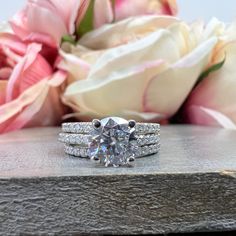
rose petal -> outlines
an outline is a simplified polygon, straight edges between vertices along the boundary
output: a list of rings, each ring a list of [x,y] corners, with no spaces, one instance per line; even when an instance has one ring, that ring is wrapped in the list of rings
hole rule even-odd
[[[13,68],[17,62],[19,62],[22,57],[17,54],[9,48],[4,46],[2,48],[2,52],[6,58],[6,61],[11,62],[9,63]]]
[[[226,56],[226,60],[222,67],[218,70],[212,73],[199,84],[193,91],[189,97],[185,107],[187,116],[192,117],[195,115],[190,113],[192,113],[193,109],[188,109],[188,107],[203,107],[220,113],[229,119],[236,124],[236,101],[235,97],[236,91],[236,82],[235,78],[236,74],[235,64],[236,56],[236,45],[235,41],[227,43],[224,48],[223,46],[221,49]],[[212,125],[214,125],[217,123],[213,120]],[[210,121],[208,119],[207,124],[210,125]],[[191,121],[194,122],[195,120],[191,118]]]
[[[211,37],[216,36],[221,36],[225,30],[225,24],[217,19],[218,18],[212,18],[209,22],[204,28],[204,31],[202,35],[203,35],[203,40],[205,40]]]
[[[236,126],[234,122],[228,117],[226,116],[222,113],[215,110],[214,110],[200,106],[196,106],[194,105],[189,107],[187,112],[188,116],[187,120],[191,123],[197,124],[199,125],[220,126],[224,128],[231,129],[235,129],[236,131]]]
[[[59,46],[62,36],[68,34],[73,34],[75,31],[75,23],[77,16],[78,10],[80,5],[80,1],[76,0],[69,0],[65,2],[67,3],[57,0],[42,0],[38,1],[28,1],[27,6],[22,10],[15,15],[10,22],[13,30],[22,40],[34,42],[45,43],[52,47]]]
[[[146,37],[131,44],[125,45],[107,50],[103,55],[98,58],[96,63],[92,68],[86,80],[79,81],[70,85],[67,89],[64,96],[67,100],[71,100],[80,107],[81,112],[90,110],[91,112],[98,111],[103,115],[105,114],[117,112],[121,110],[136,110],[142,113],[142,95],[149,80],[154,76],[166,68],[166,64],[163,62],[175,62],[179,57],[179,50],[172,35],[167,30],[160,30],[151,34]],[[124,95],[126,96],[120,96],[120,90]],[[168,49],[171,53],[167,53]],[[111,72],[115,70],[115,74]],[[106,106],[101,105],[106,103]]]
[[[40,92],[44,89],[45,85],[45,79],[35,85],[31,87],[28,89],[16,99],[8,103],[3,104],[5,105],[0,106],[0,124],[4,122],[12,117],[19,112],[26,106],[34,101]]]
[[[99,0],[95,0],[94,7],[95,11],[94,12],[94,27],[97,28],[102,26],[103,24],[110,23],[113,21],[114,15],[113,17],[113,12],[111,2],[110,0],[105,0],[101,1]]]
[[[98,85],[100,89],[95,89],[94,85],[92,80],[85,80],[79,81],[69,86],[64,94],[64,98],[66,101],[70,101],[78,106],[80,112],[94,112],[98,111],[102,116],[106,114],[116,113],[123,109],[128,109],[141,110],[141,99],[138,93],[145,87],[145,85],[152,75],[159,71],[164,66],[162,61],[157,61],[151,63],[146,62],[146,65],[140,65],[136,68],[132,68],[133,70],[123,78],[115,77],[114,78],[110,77],[110,82],[107,81],[102,84]],[[90,85],[86,90],[85,81],[87,86],[88,85],[87,81],[91,81]],[[126,95],[124,96],[120,96],[120,91]],[[126,87],[123,86],[124,84],[123,80],[125,80]],[[78,91],[78,86],[80,88]],[[106,104],[105,106],[102,104]]]
[[[31,33],[28,33],[26,37],[22,39],[26,42],[29,43],[33,42],[36,43],[40,43],[40,44],[42,43],[54,48],[59,45],[61,38],[56,41],[50,36],[42,33],[33,32],[29,32]]]
[[[164,119],[165,119],[166,116],[162,114],[155,113],[149,112],[140,112],[128,110],[124,110],[123,112],[122,110],[122,115],[126,115],[124,116],[129,118],[127,119],[135,119],[137,121],[148,121],[148,122],[152,121],[152,122],[156,121],[160,121]]]
[[[117,75],[121,77],[130,71],[134,71],[132,67],[136,68],[140,65],[148,63],[154,61],[165,61],[168,63],[172,63],[179,59],[179,49],[174,40],[172,36],[168,31],[163,29],[155,32],[133,43],[127,44],[105,51],[98,59],[92,68],[90,72],[88,80],[93,80],[93,86],[97,83],[106,81],[108,82],[112,81],[108,74],[106,73],[110,73],[110,68],[117,72]],[[167,53],[168,49],[171,53]],[[92,88],[88,88],[89,91]],[[113,74],[110,75],[113,76]]]
[[[192,51],[192,50],[200,43],[196,41],[195,37],[193,37],[193,34],[190,27],[185,23],[184,22],[180,22],[177,24],[173,24],[167,27],[168,30],[171,34],[174,39],[174,40],[178,46],[180,52],[180,56],[182,57],[186,55]]]
[[[60,16],[56,14],[56,12],[49,11],[48,9],[41,7],[37,4],[31,3],[28,8],[27,14],[28,20],[28,26],[30,31],[35,32],[39,32],[46,35],[51,35],[52,37],[59,46],[61,39],[63,35],[67,34],[67,29],[65,23],[60,17]]]
[[[28,7],[25,7],[24,9],[15,14],[9,22],[11,26],[11,27],[16,35],[21,38],[21,40],[28,42],[44,43],[52,47],[55,47],[56,42],[55,41],[51,36],[41,32],[33,32],[29,29],[27,15],[27,11]]]
[[[79,40],[79,44],[92,49],[103,49],[112,47],[116,46],[133,41],[136,41],[140,36],[140,35],[144,36],[144,31],[146,35],[151,32],[155,29],[157,30],[161,28],[165,28],[174,23],[179,22],[177,18],[165,16],[160,17],[156,16],[141,16],[139,17],[126,19],[115,24],[106,25],[90,32],[86,34]]]
[[[184,57],[179,61],[170,66],[167,70],[155,77],[151,80],[146,89],[143,100],[143,110],[151,112],[155,112],[168,115],[169,116],[173,115],[181,106],[195,84],[197,79],[208,63],[213,48],[217,42],[217,38],[213,38],[203,43],[194,50],[189,54]]]
[[[41,45],[35,44],[31,44],[33,45],[30,45],[27,52],[25,56],[16,66],[13,71],[8,83],[6,97],[6,101],[8,102],[14,99],[21,93],[29,87],[48,76],[52,74],[52,69],[48,63],[46,61],[39,53],[41,49]]]
[[[178,9],[177,5],[176,0],[163,0],[161,1],[163,5],[162,10],[162,14],[177,15],[178,11]]]
[[[0,133],[6,132],[14,130],[19,129],[27,125],[29,126],[42,125],[54,125],[58,123],[62,116],[65,108],[61,104],[59,98],[60,92],[55,90],[54,87],[59,85],[64,82],[66,77],[66,73],[59,71],[50,77],[43,80],[29,88],[16,99],[11,102],[5,104],[0,107]],[[47,115],[45,120],[45,114]]]
[[[21,11],[17,12],[10,20],[9,22],[13,31],[17,35],[22,39],[26,37],[29,33],[29,31],[27,27],[27,21],[26,17],[27,7],[24,7]]]
[[[60,50],[60,54],[64,59],[59,63],[58,67],[69,72],[75,80],[85,79],[87,76],[90,70],[90,64],[85,61],[84,59],[77,56],[71,51],[74,49],[69,49],[68,53],[63,50]],[[70,45],[68,46],[71,48],[74,46]],[[95,58],[95,56],[92,57]]]
[[[0,133],[3,132],[8,132],[22,128],[32,119],[32,116],[38,112],[42,106],[44,101],[45,100],[48,93],[48,89],[50,89],[46,86],[41,90],[34,102],[30,104],[25,108],[18,114],[16,114],[16,116],[11,117],[10,122],[8,125],[0,124]]]
[[[4,67],[6,68],[1,68],[0,71],[0,81],[3,80],[7,80],[10,76],[12,72],[12,69],[8,67]]]
[[[12,50],[16,53],[20,55],[24,55],[27,49],[27,46],[22,42],[20,40],[17,36],[9,33],[0,33],[0,47],[4,47],[8,48]]]
[[[65,1],[57,0],[50,0],[50,1],[57,10],[59,14],[60,17],[62,17],[64,22],[65,22],[67,30],[69,34],[73,34],[75,31],[75,22],[78,15],[78,11],[84,0],[66,0],[66,3]]]
[[[175,0],[116,0],[115,5],[115,11],[116,21],[121,20],[127,18],[131,16],[149,15],[152,14],[159,14],[176,15],[177,11],[177,5]]]

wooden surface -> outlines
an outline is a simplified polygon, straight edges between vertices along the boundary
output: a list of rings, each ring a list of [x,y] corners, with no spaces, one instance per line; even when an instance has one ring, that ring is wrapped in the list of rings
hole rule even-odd
[[[187,126],[169,126],[161,128],[161,152],[156,155],[136,160],[135,168],[108,168],[97,166],[88,160],[64,155],[62,145],[56,141],[59,129],[55,128],[28,129],[0,136],[0,235],[25,234],[75,234],[98,233],[127,234],[150,233],[191,232],[208,231],[236,230],[236,132],[222,129]]]

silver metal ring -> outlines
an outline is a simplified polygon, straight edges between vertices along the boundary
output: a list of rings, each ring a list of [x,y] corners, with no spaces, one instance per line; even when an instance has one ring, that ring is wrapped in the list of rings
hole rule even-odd
[[[84,157],[88,157],[107,166],[112,166],[116,167],[120,166],[129,165],[138,157],[144,157],[158,152],[160,148],[160,125],[156,123],[137,123],[133,120],[128,121],[122,118],[116,117],[110,117],[100,120],[95,119],[91,122],[82,122],[66,123],[62,124],[62,133],[59,134],[59,141],[65,143],[65,153],[75,156]]]
[[[81,122],[63,123],[62,126],[62,132],[69,133],[86,134],[90,134],[91,132],[94,128],[93,124],[95,121],[91,122]],[[136,133],[144,134],[159,133],[160,131],[160,125],[156,123],[136,123],[136,128],[135,126]],[[106,117],[105,119],[107,119]],[[120,117],[119,119],[121,119]]]

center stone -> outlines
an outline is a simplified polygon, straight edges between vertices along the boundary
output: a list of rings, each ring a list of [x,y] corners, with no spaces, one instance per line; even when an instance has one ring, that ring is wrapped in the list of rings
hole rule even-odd
[[[101,125],[99,128],[95,128],[92,132],[92,140],[89,145],[90,151],[90,157],[96,160],[100,160],[100,162],[106,166],[112,165],[116,167],[121,165],[125,165],[129,162],[129,158],[133,155],[131,146],[132,148],[131,142],[134,138],[134,134],[135,128],[129,127],[127,120],[121,118],[115,117],[110,117],[101,120]]]

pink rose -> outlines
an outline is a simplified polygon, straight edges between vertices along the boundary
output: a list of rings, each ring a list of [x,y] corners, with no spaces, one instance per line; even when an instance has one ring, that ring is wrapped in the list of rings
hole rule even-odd
[[[56,71],[42,55],[42,45],[34,43],[27,45],[14,35],[7,33],[1,33],[0,36],[0,133],[2,133],[30,126],[43,126],[54,125],[59,123],[64,112],[64,108],[60,102],[60,86],[65,79],[66,75],[64,71]]]
[[[131,16],[144,15],[149,14],[170,15],[176,15],[177,11],[177,7],[176,2],[175,0],[116,0],[115,11],[115,15],[116,21],[124,19]]]
[[[226,57],[225,62],[221,69],[212,73],[206,78],[194,89],[189,98],[186,105],[185,110],[185,116],[187,121],[194,124],[216,126],[220,126],[226,128],[236,129],[236,74],[235,62],[236,58],[236,43],[234,42],[228,44],[222,49],[225,53]]]
[[[213,54],[211,65],[225,61],[221,68],[211,73],[205,78],[199,84],[193,91],[187,101],[184,111],[184,115],[187,121],[194,124],[203,125],[218,126],[226,128],[236,129],[236,69],[235,65],[236,57],[236,33],[235,35],[236,24],[234,23],[225,29],[224,24],[214,19],[206,28],[206,31],[211,34],[218,34],[220,40]]]
[[[73,34],[75,31],[75,23],[81,1],[77,0],[68,0],[64,1],[58,0],[28,0],[27,4],[24,9],[18,12],[12,19],[10,23],[14,32],[24,41],[44,43],[50,46],[54,47],[59,45],[61,41],[62,35]]]
[[[177,15],[177,5],[175,0],[114,0],[114,6],[112,5],[112,1],[108,0],[95,0],[94,3],[94,23],[93,21],[94,28],[98,28],[104,24],[119,21],[128,18],[132,16],[151,15],[149,14],[158,15]],[[79,16],[79,22],[76,24],[78,25],[82,19]]]
[[[52,47],[59,47],[62,37],[66,35],[75,35],[75,24],[77,28],[77,34],[81,35],[88,31],[101,26],[101,25],[133,16],[148,14],[162,14],[175,15],[177,11],[176,2],[175,0],[116,0],[114,7],[111,0],[97,0],[93,1],[85,0],[68,0],[64,1],[60,0],[28,0],[26,6],[13,17],[10,22],[12,28],[16,35],[18,35],[23,41],[30,42],[36,42],[45,44]],[[90,15],[91,8],[93,12]],[[86,15],[88,12],[88,18]],[[91,25],[91,20],[93,21]]]

